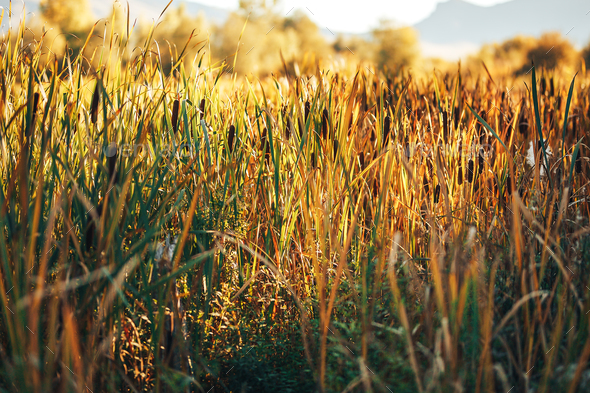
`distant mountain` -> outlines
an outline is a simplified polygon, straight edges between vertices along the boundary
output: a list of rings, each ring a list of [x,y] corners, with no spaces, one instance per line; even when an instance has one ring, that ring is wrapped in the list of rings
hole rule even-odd
[[[439,3],[432,14],[414,26],[419,32],[421,40],[428,43],[445,45],[461,43],[468,43],[480,45],[484,43],[502,41],[519,34],[537,36],[547,31],[559,31],[578,46],[585,46],[590,40],[590,3],[586,0],[515,0],[487,7],[479,6],[460,0],[450,0],[443,3]]]
[[[128,0],[130,8],[130,13],[131,19],[142,18],[148,20],[153,19],[157,19],[168,3],[168,0]],[[211,22],[219,24],[224,23],[229,14],[228,10],[221,8],[209,6],[193,2],[175,0],[170,7],[176,7],[183,3],[185,4],[186,12],[191,15],[196,15],[200,12],[204,13],[205,17]],[[96,18],[102,18],[108,16],[112,10],[113,0],[88,0]],[[26,12],[31,13],[38,14],[40,0],[24,0],[26,7]],[[19,17],[22,13],[23,5],[23,0],[12,0],[12,6],[14,15]],[[6,14],[8,10],[9,0],[0,0],[0,6],[4,7]],[[126,5],[126,0],[121,2]]]

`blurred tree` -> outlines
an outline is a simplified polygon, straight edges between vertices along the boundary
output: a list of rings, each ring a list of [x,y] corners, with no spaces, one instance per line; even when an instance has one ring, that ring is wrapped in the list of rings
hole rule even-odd
[[[501,43],[486,44],[482,46],[478,53],[470,58],[466,67],[474,66],[479,70],[482,60],[491,72],[512,73],[530,63],[527,57],[528,52],[537,45],[537,40],[533,37],[519,35],[509,39]]]
[[[278,14],[278,7],[280,3],[280,0],[239,0],[238,11],[241,15],[245,16],[249,16],[251,20],[255,20],[259,18]]]
[[[573,59],[573,56],[576,52],[572,44],[558,32],[550,32],[542,35],[533,48],[529,49],[526,56],[528,60],[527,64],[524,64],[520,71],[523,72],[527,72],[530,67],[532,60],[537,68],[544,68],[548,70],[552,70],[559,66],[569,65]]]
[[[391,69],[403,66],[412,66],[418,56],[418,43],[417,34],[413,28],[409,27],[397,27],[390,21],[382,20],[377,28],[372,31],[373,40],[376,47],[374,60],[379,67],[387,67]]]
[[[41,13],[44,18],[53,25],[58,27],[63,33],[81,33],[89,29],[92,23],[93,19],[88,0],[41,0],[40,7]]]
[[[297,53],[293,49],[297,47],[296,37],[284,34],[280,24],[275,24],[276,18],[262,18],[255,20],[248,19],[246,24],[246,17],[237,13],[232,13],[217,33],[216,52],[231,68],[235,64],[235,71],[244,74],[250,73],[263,74],[278,70],[280,66],[280,50],[286,56],[285,50],[288,50],[289,55]],[[294,41],[288,43],[289,38]]]
[[[586,69],[590,68],[590,43],[588,43],[588,45],[583,49],[581,53],[582,57],[586,64]]]
[[[181,3],[178,7],[174,8],[168,9],[160,23],[155,28],[151,50],[155,53],[159,53],[165,71],[168,72],[171,68],[178,60],[186,45],[186,50],[184,60],[187,64],[192,64],[197,52],[204,44],[204,42],[207,38],[207,30],[209,27],[202,13],[196,16],[191,16],[186,10],[185,4]],[[138,33],[139,41],[142,46],[149,34],[151,27],[145,23],[142,24]]]
[[[314,53],[319,56],[326,56],[330,54],[331,48],[322,35],[319,28],[303,11],[296,10],[291,17],[284,19],[283,26],[284,33],[290,36],[288,40],[288,45],[291,46],[297,56],[302,56],[308,53]],[[289,48],[285,48],[282,53],[289,52]]]
[[[375,55],[375,45],[359,36],[354,35],[346,39],[343,35],[339,35],[333,45],[333,50],[341,55],[348,56],[352,55],[362,60],[372,60]]]

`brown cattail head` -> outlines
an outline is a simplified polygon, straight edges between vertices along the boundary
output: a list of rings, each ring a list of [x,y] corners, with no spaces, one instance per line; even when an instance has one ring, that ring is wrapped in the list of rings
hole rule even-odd
[[[459,186],[460,185],[462,185],[463,181],[463,173],[462,166],[459,166],[458,173],[458,178],[457,178]]]
[[[487,137],[487,132],[483,125],[483,123],[478,121],[478,126],[477,126],[480,144],[486,143],[485,142],[485,138]],[[483,110],[481,110],[479,116],[485,121],[487,121],[487,113]]]
[[[233,152],[234,148],[235,129],[235,127],[234,125],[230,125],[230,126],[228,134],[228,148],[231,154]]]
[[[550,79],[550,93],[549,93],[552,98],[555,94],[554,84],[554,80],[552,76]]]
[[[309,101],[306,101],[305,106],[305,119],[304,117],[306,124],[307,122],[309,117],[311,106]]]
[[[34,125],[37,112],[38,104],[39,104],[40,94],[37,92],[34,93],[33,102],[32,123]]]
[[[109,183],[114,177],[114,183],[118,183],[118,174],[116,170],[117,159],[118,153],[118,148],[117,143],[113,142],[109,144],[106,150],[107,162],[108,171],[108,175]]]
[[[383,130],[384,138],[383,140],[385,145],[386,144],[389,142],[389,137],[391,129],[391,117],[388,115],[387,115],[384,120]]]
[[[460,121],[461,113],[459,109],[460,108],[455,108],[454,113],[454,128],[457,129],[459,125]]]
[[[91,104],[91,123],[96,124],[98,116],[98,110],[100,98],[99,87],[99,82],[97,81],[93,95],[93,96]]]
[[[435,188],[434,195],[434,202],[436,205],[439,201],[440,192],[441,188],[439,184],[437,184]]]
[[[77,127],[80,121],[80,113],[78,113],[77,116],[77,120],[78,121],[74,122],[73,129],[73,134],[75,135],[77,131]]]
[[[358,154],[360,166],[361,170],[364,170],[365,168],[364,154],[365,153],[361,152]]]
[[[423,187],[426,195],[427,194],[429,193],[429,183],[426,174],[424,174],[423,177]]]
[[[542,77],[540,80],[540,91],[541,95],[544,95],[547,89],[547,85],[545,77]]]
[[[171,118],[173,132],[176,134],[178,130],[178,120],[179,114],[180,102],[177,98],[173,103],[172,120]]]
[[[443,111],[442,116],[443,114],[443,136],[445,139],[445,141],[448,141],[449,135],[449,130],[448,125],[449,127],[448,120],[448,115],[447,111]]]
[[[328,115],[329,117],[328,111],[325,107],[322,114],[322,131],[321,131],[323,140],[324,139],[326,139],[328,135]]]
[[[266,163],[269,164],[270,154],[270,149],[269,142],[267,136],[267,130],[266,126],[263,130],[263,133],[261,139],[261,149],[263,150],[265,158]]]
[[[474,172],[474,162],[471,158],[468,163],[467,178],[468,182],[471,183],[473,182]]]
[[[373,197],[376,199],[378,197],[380,188],[380,184],[378,178],[376,178],[373,183],[372,192]]]
[[[24,137],[28,140],[33,133],[35,128],[36,116],[37,108],[39,100],[39,93],[37,92],[33,95],[32,99],[31,118],[31,122],[28,126],[24,131]],[[21,138],[22,136],[22,130],[21,132]]]
[[[200,107],[199,108],[200,112],[200,116],[199,120],[203,119],[205,115],[205,99],[202,99],[200,103]]]
[[[285,126],[285,137],[288,141],[290,138],[292,126],[289,115],[288,117],[287,114],[287,109],[286,105],[284,105],[281,112],[283,121]]]

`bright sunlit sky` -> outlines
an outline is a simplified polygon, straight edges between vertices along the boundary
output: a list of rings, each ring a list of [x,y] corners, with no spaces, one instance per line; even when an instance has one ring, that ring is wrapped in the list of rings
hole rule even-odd
[[[378,24],[379,19],[384,18],[391,19],[402,24],[411,25],[427,17],[441,0],[320,0],[281,0],[281,4],[285,14],[294,7],[306,11],[306,6],[309,10],[309,15],[318,25],[337,31],[355,33],[365,33]],[[239,0],[188,0],[208,5],[231,9],[237,8]],[[489,6],[510,0],[465,0],[468,2],[484,6]]]

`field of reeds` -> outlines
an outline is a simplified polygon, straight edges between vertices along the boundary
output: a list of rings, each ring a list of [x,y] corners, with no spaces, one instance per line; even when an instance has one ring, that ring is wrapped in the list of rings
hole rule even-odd
[[[154,50],[150,38],[124,61],[106,36],[103,48],[58,59],[49,56],[42,36],[35,44],[23,45],[25,29],[21,23],[0,45],[0,392],[148,391],[243,392],[289,391],[464,392],[584,392],[590,390],[590,254],[588,132],[590,121],[589,76],[584,68],[575,77],[533,68],[521,79],[457,69],[457,73],[414,76],[407,70],[381,71],[366,63],[355,69],[336,64],[301,63],[296,72],[285,69],[260,79],[233,74],[233,63],[200,67],[205,50],[187,63],[180,47],[169,71],[163,69],[162,54]]]

